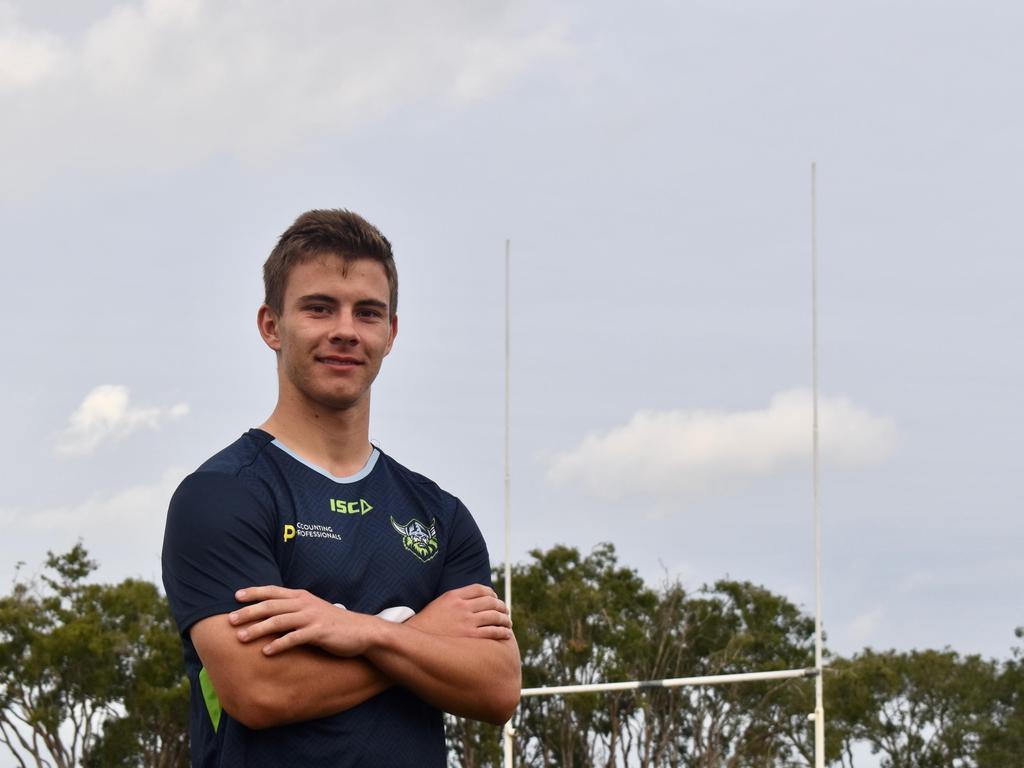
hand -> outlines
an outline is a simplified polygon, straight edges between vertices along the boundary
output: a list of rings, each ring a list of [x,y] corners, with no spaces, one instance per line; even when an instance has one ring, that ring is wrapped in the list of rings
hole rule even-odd
[[[506,605],[497,596],[492,588],[476,584],[449,591],[436,598],[406,623],[422,631],[435,635],[503,640],[512,638],[511,622]]]
[[[305,590],[284,588],[279,586],[259,586],[239,590],[235,596],[238,601],[254,603],[229,614],[229,623],[240,628],[236,634],[240,642],[248,642],[270,635],[279,635],[263,647],[264,655],[274,655],[299,645],[313,645],[337,656],[350,657],[364,654],[379,633],[382,619],[342,609],[317,597]]]

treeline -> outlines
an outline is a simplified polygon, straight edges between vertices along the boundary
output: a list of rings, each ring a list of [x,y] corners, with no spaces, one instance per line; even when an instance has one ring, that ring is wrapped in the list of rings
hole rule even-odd
[[[20,767],[61,768],[123,766],[188,767],[188,689],[180,642],[165,599],[153,583],[129,579],[115,585],[88,583],[88,577],[97,567],[80,544],[63,555],[49,554],[42,577],[14,583],[11,593],[0,600],[0,741]]]
[[[813,667],[813,620],[787,599],[749,582],[723,580],[690,594],[677,582],[654,590],[630,568],[619,566],[612,545],[602,545],[586,556],[569,546],[531,552],[532,562],[513,568],[513,622],[523,655],[523,687],[696,676]],[[523,698],[513,723],[516,766],[664,766],[692,768],[813,766],[813,681],[809,678],[730,685]],[[961,655],[948,649],[902,652],[865,650],[849,659],[826,654],[825,687],[827,764],[852,768],[857,754],[874,753],[870,761],[886,768],[1022,768],[1024,764],[1024,655],[1019,648],[1005,662]],[[448,732],[450,751],[462,767],[501,766],[500,729],[451,718]],[[501,575],[496,569],[493,582],[501,593]]]
[[[137,579],[109,585],[88,582],[95,565],[80,545],[63,555],[50,555],[40,578],[16,582],[0,604],[0,741],[17,766],[151,766],[165,768],[187,766],[187,687],[177,633],[157,586]],[[652,589],[631,569],[618,564],[612,545],[601,545],[587,555],[567,546],[532,552],[530,561],[513,568],[514,624],[523,657],[523,687],[813,667],[813,620],[783,597],[748,582],[725,580],[691,593],[675,582]],[[516,766],[666,766],[692,768],[813,766],[813,684],[810,678],[717,686],[523,698],[514,720]],[[903,652],[866,650],[850,658],[830,657],[825,679],[828,764],[850,768],[867,751],[885,768],[1020,768],[1024,763],[1024,656],[1018,648],[1004,661],[961,655],[949,649]],[[501,729],[450,717],[447,730],[452,766],[502,766]],[[496,569],[495,584],[501,592],[502,577]]]

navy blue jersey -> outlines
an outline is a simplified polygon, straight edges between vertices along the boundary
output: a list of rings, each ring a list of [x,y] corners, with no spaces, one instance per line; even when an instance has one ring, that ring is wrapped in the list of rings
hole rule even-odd
[[[340,479],[296,456],[267,433],[254,428],[182,481],[170,502],[162,558],[165,590],[183,641],[186,669],[192,687],[190,731],[193,766],[444,766],[445,756],[442,713],[398,685],[344,712],[317,720],[256,731],[247,728],[221,709],[188,633],[196,621],[239,608],[233,596],[238,588],[270,584],[305,589],[328,601],[371,615],[391,607],[406,606],[417,612],[445,591],[474,583],[490,585],[489,559],[482,536],[465,506],[430,480],[407,469],[376,449],[360,473]]]

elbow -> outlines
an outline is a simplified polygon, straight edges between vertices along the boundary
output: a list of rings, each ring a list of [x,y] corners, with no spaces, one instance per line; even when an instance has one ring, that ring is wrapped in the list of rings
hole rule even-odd
[[[520,700],[522,683],[520,665],[517,653],[514,665],[510,665],[508,672],[504,675],[500,685],[496,686],[491,695],[487,709],[482,718],[486,722],[496,725],[502,725],[510,720],[518,706]]]
[[[240,706],[233,709],[224,709],[236,721],[248,728],[254,730],[260,730],[272,727],[278,723],[271,712],[256,707]]]
[[[274,691],[268,686],[257,683],[248,685],[241,689],[230,690],[221,700],[222,709],[236,721],[248,728],[255,730],[260,730],[288,723],[288,712],[296,710],[289,710],[280,691]]]
[[[458,717],[463,717],[499,726],[503,725],[511,719],[519,704],[521,692],[521,674],[519,657],[517,652],[514,657],[510,654],[502,664],[490,670],[486,676],[486,681],[478,680],[473,684],[461,686],[454,694],[455,700],[450,699],[446,702],[436,701],[431,703]]]
[[[233,719],[252,730],[262,730],[283,724],[277,713],[269,708],[251,705],[244,705],[236,709],[237,716],[230,710],[226,710],[232,715]]]
[[[500,696],[496,696],[489,711],[483,719],[487,722],[499,726],[511,720],[519,703],[520,697],[520,689],[518,684],[513,688],[502,692]]]

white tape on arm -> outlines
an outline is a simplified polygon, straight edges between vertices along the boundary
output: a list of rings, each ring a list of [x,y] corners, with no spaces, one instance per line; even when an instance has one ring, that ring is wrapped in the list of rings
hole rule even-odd
[[[395,623],[402,623],[416,614],[411,608],[404,606],[396,606],[387,608],[377,614],[377,616],[385,620]]]
[[[376,616],[390,622],[397,623],[402,623],[416,614],[409,606],[395,606],[387,608],[376,614]],[[346,610],[345,605],[338,603],[333,604],[342,610]]]

